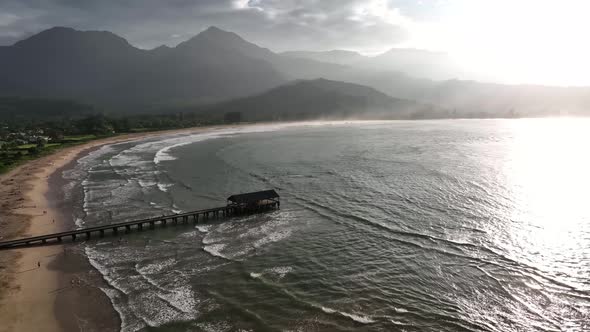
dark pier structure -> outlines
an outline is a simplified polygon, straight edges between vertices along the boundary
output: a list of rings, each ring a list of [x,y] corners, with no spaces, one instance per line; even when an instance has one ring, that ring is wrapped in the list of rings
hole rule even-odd
[[[8,241],[0,242],[0,249],[7,249],[25,246],[52,244],[60,243],[64,240],[69,239],[73,242],[80,238],[88,240],[93,236],[102,237],[109,233],[113,235],[117,235],[121,232],[128,233],[134,230],[141,231],[145,228],[154,229],[158,226],[165,227],[169,224],[183,224],[205,222],[213,218],[227,217],[248,214],[257,213],[280,208],[280,197],[274,189],[264,191],[233,195],[227,198],[228,202],[226,206],[183,213],[146,219],[114,223],[75,230],[32,237]]]

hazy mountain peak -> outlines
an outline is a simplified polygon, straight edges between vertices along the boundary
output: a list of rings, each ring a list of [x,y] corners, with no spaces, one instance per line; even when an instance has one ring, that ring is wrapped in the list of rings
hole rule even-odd
[[[214,26],[211,26],[194,37],[182,43],[177,46],[178,49],[191,49],[214,48],[220,50],[235,52],[238,52],[243,55],[254,58],[265,59],[274,54],[269,50],[247,41],[237,34],[232,32],[226,31]]]
[[[226,31],[219,28],[215,26],[209,26],[207,29],[202,32],[203,33],[232,33],[230,32]]]
[[[201,32],[194,37],[180,44],[182,45],[190,45],[198,43],[204,41],[212,41],[221,44],[230,44],[249,43],[235,33],[223,30],[214,26],[212,26]]]
[[[14,44],[17,47],[32,47],[53,48],[84,45],[85,46],[93,46],[94,48],[117,47],[133,48],[127,41],[127,40],[111,32],[105,31],[81,31],[68,27],[58,27],[60,26],[47,29]]]

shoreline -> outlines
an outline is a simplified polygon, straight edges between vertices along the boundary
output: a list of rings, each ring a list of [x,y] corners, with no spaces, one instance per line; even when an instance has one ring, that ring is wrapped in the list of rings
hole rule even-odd
[[[119,330],[120,324],[118,315],[114,310],[108,298],[100,289],[86,286],[80,277],[83,273],[85,278],[102,278],[89,263],[86,256],[67,245],[44,246],[0,251],[0,320],[2,324],[0,331],[26,331],[30,330],[43,331],[61,331],[80,330],[82,325],[98,328],[102,331]],[[101,146],[168,135],[202,133],[224,128],[248,126],[246,125],[223,125],[187,128],[164,131],[130,134],[96,140],[59,150],[54,153],[25,163],[0,176],[0,230],[0,241],[23,237],[63,231],[75,227],[69,207],[63,206],[63,180],[61,176],[63,170],[71,168],[78,159]],[[108,310],[104,310],[108,301]],[[76,306],[82,302],[84,306]]]

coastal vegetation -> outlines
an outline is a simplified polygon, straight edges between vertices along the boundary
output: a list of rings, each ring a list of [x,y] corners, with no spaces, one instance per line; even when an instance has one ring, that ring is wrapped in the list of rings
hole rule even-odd
[[[50,154],[58,149],[74,145],[82,144],[93,140],[122,134],[164,130],[193,127],[210,124],[211,122],[201,121],[192,116],[186,116],[182,114],[166,115],[151,115],[120,117],[109,116],[101,114],[87,116],[38,121],[31,121],[18,123],[4,120],[0,120],[0,173],[6,172],[13,167],[21,164],[26,161]]]

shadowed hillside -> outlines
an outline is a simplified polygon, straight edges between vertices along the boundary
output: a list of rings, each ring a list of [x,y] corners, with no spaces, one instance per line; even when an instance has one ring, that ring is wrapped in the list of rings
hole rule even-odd
[[[349,118],[362,119],[395,119],[411,117],[415,112],[429,109],[429,107],[412,101],[393,98],[372,88],[355,84],[321,79],[306,81],[296,81],[255,96],[237,99],[200,110],[219,117],[229,114],[239,114],[239,118],[244,121],[262,121],[328,119],[345,119]]]
[[[218,29],[211,28],[175,48],[159,48],[152,51],[141,50],[130,45],[122,38],[108,32],[87,31],[83,32],[67,28],[53,28],[0,50],[0,95],[72,98],[109,105],[132,105],[163,104],[180,101],[202,102],[247,95],[260,92],[285,82],[284,78],[267,62],[244,54],[249,45],[241,39],[226,39],[220,38]]]

